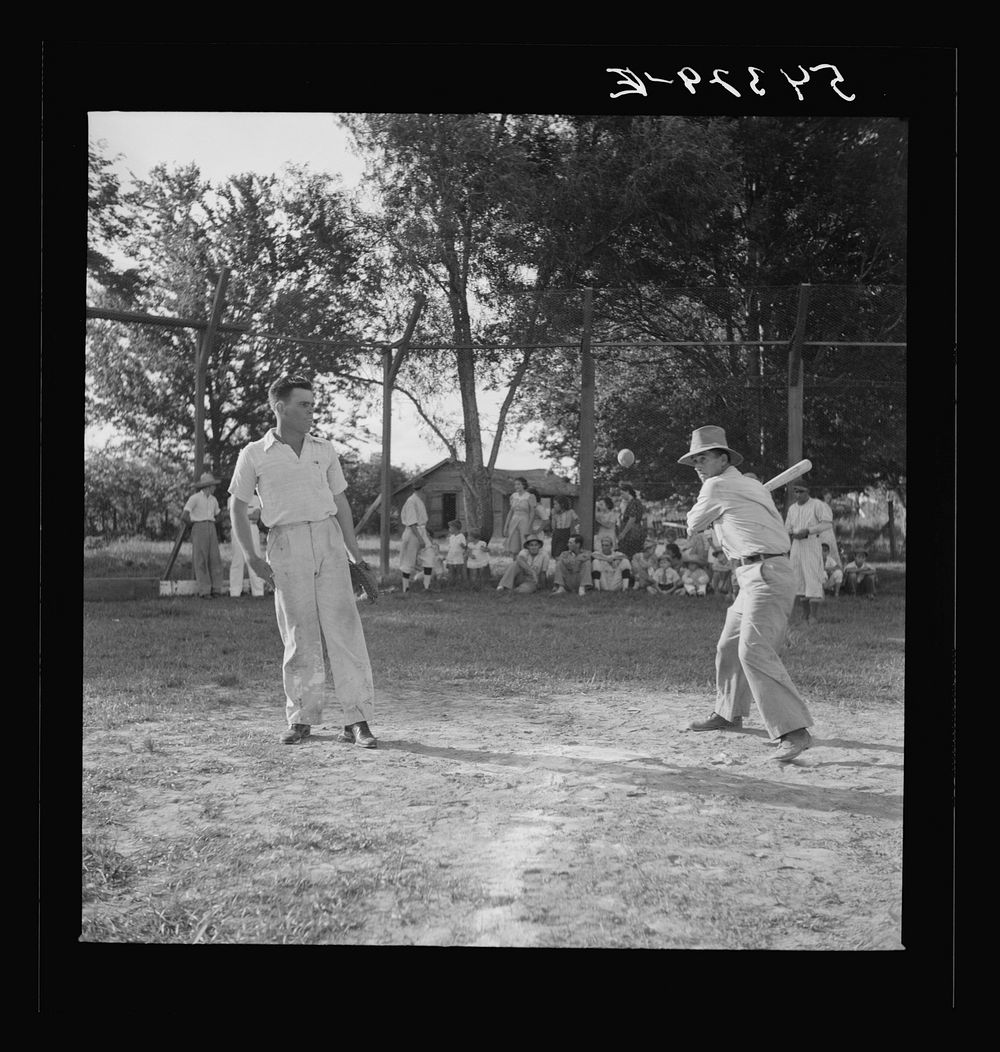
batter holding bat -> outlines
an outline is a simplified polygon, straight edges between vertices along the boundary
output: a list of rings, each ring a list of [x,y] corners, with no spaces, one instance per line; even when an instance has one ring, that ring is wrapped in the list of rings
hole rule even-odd
[[[795,601],[796,579],[789,558],[789,534],[767,487],[755,479],[749,479],[736,469],[744,457],[728,447],[724,429],[707,425],[693,431],[690,450],[677,462],[693,467],[703,483],[696,502],[687,517],[688,535],[695,535],[714,523],[723,549],[731,563],[740,591],[729,609],[717,645],[716,664],[717,701],[709,718],[691,724],[689,730],[702,731],[740,729],[753,700],[772,739],[778,743],[773,759],[786,763],[810,747],[812,740],[807,728],[814,723],[777,652]]]
[[[337,697],[343,707],[344,727],[338,740],[372,749],[378,745],[367,724],[373,714],[373,679],[363,630],[354,595],[348,552],[362,570],[366,570],[354,533],[352,513],[346,497],[347,484],[338,458],[330,441],[310,435],[314,406],[311,381],[301,377],[285,377],[272,384],[267,395],[277,423],[263,438],[241,449],[229,488],[233,535],[254,572],[274,586],[276,616],[284,647],[283,674],[288,728],[280,740],[287,745],[305,741],[322,716],[325,677],[324,642],[329,659]],[[256,490],[261,502],[261,518],[269,527],[265,561],[253,549],[247,505]]]

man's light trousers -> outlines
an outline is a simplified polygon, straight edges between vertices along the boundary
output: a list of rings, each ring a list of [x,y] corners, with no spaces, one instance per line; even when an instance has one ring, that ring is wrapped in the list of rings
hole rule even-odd
[[[726,720],[749,715],[751,702],[755,702],[772,740],[794,730],[812,725],[813,721],[777,652],[783,640],[796,595],[796,577],[788,557],[782,556],[733,568],[739,587],[738,596],[729,608],[716,652],[717,696],[715,711]]]
[[[325,675],[324,642],[329,660],[335,694],[342,707],[344,726],[373,719],[373,680],[362,625],[350,579],[347,554],[340,526],[334,517],[319,521],[273,527],[268,535],[267,560],[274,573],[276,619],[284,645],[283,677],[287,724],[320,724],[323,712]]]

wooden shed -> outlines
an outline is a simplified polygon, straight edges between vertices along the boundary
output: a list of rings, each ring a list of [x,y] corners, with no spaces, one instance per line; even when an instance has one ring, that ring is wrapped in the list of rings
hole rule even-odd
[[[428,510],[428,528],[435,533],[446,531],[448,522],[457,518],[469,529],[471,519],[466,502],[465,488],[461,478],[464,462],[452,461],[449,457],[414,477],[423,479],[425,485],[420,494]],[[569,497],[575,504],[579,487],[564,478],[544,469],[519,470],[495,469],[493,475],[494,538],[500,537],[509,508],[509,496],[513,491],[515,478],[522,477],[541,494],[541,504],[551,507],[552,497]],[[393,521],[397,524],[400,510],[413,491],[411,481],[393,491]]]

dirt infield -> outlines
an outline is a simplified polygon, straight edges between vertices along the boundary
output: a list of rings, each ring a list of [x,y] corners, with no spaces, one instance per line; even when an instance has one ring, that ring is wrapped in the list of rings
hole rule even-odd
[[[118,877],[94,863],[84,871],[83,941],[273,942],[506,946],[804,949],[900,949],[903,737],[902,705],[863,711],[813,704],[815,746],[794,763],[779,766],[756,715],[741,733],[691,733],[681,729],[711,706],[695,698],[635,691],[561,694],[543,698],[478,696],[472,682],[453,681],[441,687],[379,693],[375,751],[337,743],[331,722],[298,747],[278,744],[283,713],[272,697],[207,685],[199,690],[199,709],[111,730],[89,729],[84,735],[85,837],[118,862]]]

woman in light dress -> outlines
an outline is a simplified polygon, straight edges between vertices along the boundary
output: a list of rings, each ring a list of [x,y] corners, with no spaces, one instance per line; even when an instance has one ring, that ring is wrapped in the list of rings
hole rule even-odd
[[[509,497],[509,511],[504,526],[503,533],[506,551],[516,558],[524,546],[524,542],[531,531],[530,528],[535,515],[536,499],[528,490],[527,481],[524,477],[519,477],[514,480],[514,490]]]

